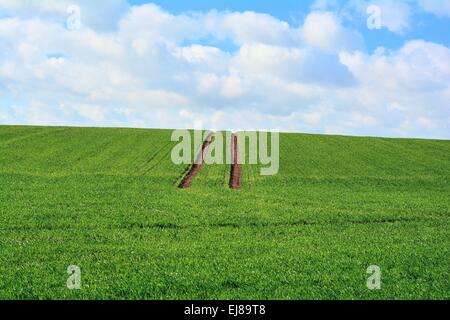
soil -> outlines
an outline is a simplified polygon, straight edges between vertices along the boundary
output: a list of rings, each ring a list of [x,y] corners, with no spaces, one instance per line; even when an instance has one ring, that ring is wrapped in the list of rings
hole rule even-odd
[[[210,134],[203,143],[202,148],[199,153],[195,162],[191,167],[184,177],[179,185],[179,188],[185,189],[190,188],[195,177],[200,171],[202,168],[204,164],[204,159],[209,146],[212,143],[214,135]]]
[[[238,138],[236,135],[232,135],[233,160],[231,167],[230,178],[230,182],[229,184],[231,189],[240,189],[241,187],[242,165],[238,163]]]

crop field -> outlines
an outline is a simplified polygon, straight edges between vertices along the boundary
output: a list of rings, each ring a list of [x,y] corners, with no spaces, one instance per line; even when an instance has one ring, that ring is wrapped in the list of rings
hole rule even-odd
[[[204,166],[189,189],[176,187],[188,167],[173,165],[170,155],[176,142],[171,142],[171,130],[162,130],[0,126],[0,299],[450,299],[450,141],[374,138],[287,134],[280,134],[280,172],[273,176],[261,176],[257,165],[243,165],[241,190],[231,190],[229,186],[230,165]],[[371,265],[380,266],[382,273],[382,285],[380,290],[368,290],[366,269]],[[70,264],[81,268],[81,290],[69,290],[66,284]]]

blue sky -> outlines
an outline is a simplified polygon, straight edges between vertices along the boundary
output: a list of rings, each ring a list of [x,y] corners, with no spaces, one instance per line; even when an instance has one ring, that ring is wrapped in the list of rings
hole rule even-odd
[[[262,0],[227,0],[229,1],[221,0],[216,1],[200,0],[183,1],[171,0],[166,0],[162,1],[152,1],[154,3],[171,12],[176,13],[183,13],[187,11],[208,11],[213,9],[221,11],[255,11],[263,13],[267,13],[282,20],[289,21],[293,20],[307,12],[313,1],[283,0],[284,1]],[[132,4],[142,4],[151,2],[151,1],[134,0],[129,2]]]
[[[450,138],[450,0],[411,0],[349,0],[272,1],[266,0],[237,1],[173,0],[158,1],[122,0],[50,0],[46,1],[0,0],[0,124],[15,124],[179,128],[201,127],[215,129],[270,129],[316,133],[397,137]],[[367,9],[375,7],[379,14],[374,17]],[[368,28],[369,21],[376,22],[376,28]]]
[[[315,2],[314,0],[285,0],[281,1],[265,0],[222,0],[218,1],[198,0],[185,1],[175,0],[145,1],[147,0],[131,0],[130,3],[136,5],[152,2],[173,13],[179,14],[189,11],[207,11],[212,10],[227,11],[254,11],[268,14],[294,25],[299,25],[310,11]],[[450,30],[450,19],[443,18],[426,12],[419,12],[412,23],[413,27],[406,34],[398,34],[392,33],[385,29],[377,30],[368,30],[365,26],[365,20],[354,21],[353,25],[357,27],[363,34],[368,50],[373,50],[380,46],[391,48],[399,47],[407,40],[418,38],[450,46],[450,38],[448,30]],[[345,6],[349,1],[337,1],[340,5]],[[402,1],[414,5],[418,1]]]

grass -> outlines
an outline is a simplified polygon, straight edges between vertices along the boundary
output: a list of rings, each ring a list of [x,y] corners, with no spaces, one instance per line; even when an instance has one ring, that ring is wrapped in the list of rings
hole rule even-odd
[[[227,189],[229,166],[206,166],[190,190],[180,190],[174,187],[186,168],[173,165],[169,155],[174,144],[170,140],[171,132],[162,130],[24,127],[0,126],[0,299],[450,299],[450,141],[362,138],[292,134],[281,134],[280,174],[270,177],[261,177],[257,166],[244,166],[243,190],[233,191]],[[366,268],[374,263],[382,269],[382,290],[368,290]],[[66,288],[68,265],[79,265],[82,272],[82,289],[73,291]]]

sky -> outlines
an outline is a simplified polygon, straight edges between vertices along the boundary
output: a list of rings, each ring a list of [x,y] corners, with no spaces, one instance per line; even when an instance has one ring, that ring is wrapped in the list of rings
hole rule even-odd
[[[450,139],[450,0],[373,0],[317,0],[305,1],[233,0],[229,1],[181,0],[150,1],[134,0],[0,0],[0,124],[29,125],[159,128],[192,128],[240,130],[266,130],[345,135]]]

